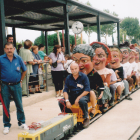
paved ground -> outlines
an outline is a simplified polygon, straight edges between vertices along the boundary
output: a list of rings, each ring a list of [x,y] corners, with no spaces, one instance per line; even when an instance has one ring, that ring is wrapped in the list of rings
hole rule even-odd
[[[124,100],[113,108],[92,124],[86,129],[79,133],[70,140],[79,140],[77,139],[83,140],[87,139],[88,140],[128,140],[130,137],[136,130],[140,125],[140,90],[139,90],[134,93],[130,96],[134,99],[132,101],[126,100]],[[137,140],[134,138],[130,139],[133,140]]]
[[[124,100],[124,101],[117,105],[96,121],[87,128],[80,132],[78,134],[71,138],[71,140],[86,140],[84,139],[91,140],[128,140],[130,137],[136,130],[140,125],[140,96],[139,94],[140,90],[134,93],[130,96],[133,98],[133,101]],[[35,95],[36,97],[33,96],[29,97],[28,100],[29,102],[29,99],[33,102],[32,98],[34,97],[34,104],[29,105],[24,107],[24,109],[26,116],[26,121],[27,125],[29,125],[33,122],[37,122],[43,120],[47,120],[51,118],[56,116],[60,111],[58,106],[58,102],[56,98],[54,96],[55,94],[53,90],[51,94],[52,95],[53,93],[53,96],[47,97],[49,98],[39,102],[37,102],[39,95]],[[23,131],[19,129],[18,129],[16,117],[16,111],[12,111],[11,114],[11,120],[12,126],[8,135],[3,135],[2,130],[3,132],[2,116],[0,116],[0,139],[3,140],[16,140],[18,139],[17,134]],[[46,97],[47,94],[50,94],[50,92],[46,93],[40,94],[41,98]],[[24,100],[23,98],[23,102],[27,101],[26,97]]]

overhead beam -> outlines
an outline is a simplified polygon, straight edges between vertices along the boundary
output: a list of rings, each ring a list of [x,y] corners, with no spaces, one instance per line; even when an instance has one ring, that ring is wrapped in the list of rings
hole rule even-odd
[[[20,27],[14,24],[10,24],[6,23],[6,26],[10,27],[14,27],[13,26],[17,28],[27,29],[34,30],[45,31],[49,31],[62,30],[64,29],[64,25],[52,25],[54,26],[58,26],[58,27],[50,29],[43,28],[33,27],[24,26],[26,27],[22,26],[20,26]],[[109,24],[113,23],[115,22],[100,22],[100,25]],[[93,24],[87,23],[91,26],[97,26],[97,23],[91,23]],[[87,25],[88,24],[84,24],[85,28]],[[71,28],[70,24],[69,27],[70,28]]]
[[[46,15],[55,16],[56,17],[63,18],[63,15],[58,14],[53,12],[51,12],[47,10],[37,10],[34,12]]]
[[[13,2],[12,0],[10,1],[6,1],[9,3],[5,3],[5,9],[6,13],[5,11],[5,16],[10,16],[25,13],[23,12],[34,11],[41,9],[55,7],[62,6],[62,4],[58,2],[54,3],[52,0],[42,1],[41,0],[32,2],[25,3],[20,1],[16,2],[15,1]]]
[[[62,22],[63,18],[64,17],[51,18],[50,20],[46,19],[42,20],[37,20],[33,19],[20,16],[14,16],[16,17],[11,17],[8,19],[12,19],[22,21],[26,21],[29,23],[24,23],[16,24],[17,27],[24,26],[32,25],[41,24],[50,24],[55,23]],[[90,17],[93,17],[95,15],[87,14],[83,14],[81,15],[70,16],[69,19],[70,20],[77,20]]]

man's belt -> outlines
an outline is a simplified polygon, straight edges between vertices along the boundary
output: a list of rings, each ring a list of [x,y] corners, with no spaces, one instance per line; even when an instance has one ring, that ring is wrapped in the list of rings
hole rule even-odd
[[[16,85],[20,83],[20,81],[15,83],[10,83],[2,81],[0,82],[7,85]]]

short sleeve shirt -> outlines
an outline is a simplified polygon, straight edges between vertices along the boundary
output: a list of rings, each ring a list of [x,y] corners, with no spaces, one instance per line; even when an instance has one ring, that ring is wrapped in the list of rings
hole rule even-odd
[[[34,64],[36,65],[32,65],[33,69],[33,74],[35,78],[38,73],[39,64]],[[34,59],[39,60],[41,60],[40,56],[38,55],[40,54],[34,54],[32,51],[32,53],[34,57]]]
[[[87,76],[88,76],[90,84],[90,88],[96,90],[104,91],[104,86],[103,81],[100,75],[93,69]]]
[[[74,79],[72,74],[68,75],[65,82],[65,86],[63,92],[67,92],[70,96],[77,97],[85,91],[90,91],[90,84],[87,76],[83,73],[79,72],[79,76],[76,80]]]
[[[118,70],[119,72],[118,71],[119,79],[120,77],[123,81],[124,77],[123,68],[122,66],[116,69],[112,69],[115,71]]]
[[[110,70],[112,74],[111,77],[111,82],[116,81],[117,81],[117,78],[115,73],[111,68]]]
[[[123,67],[123,68],[125,72],[126,76],[130,76],[132,71],[132,67],[130,63],[128,62],[120,65]]]
[[[138,65],[135,61],[132,63],[130,63],[132,68],[133,73],[134,72],[137,72],[138,70]]]
[[[56,62],[58,60],[65,61],[65,59],[63,53],[62,52],[60,53],[56,56],[55,57],[55,53],[50,53],[50,55],[48,57],[52,59],[52,63]],[[56,68],[55,68],[51,66],[51,70],[54,71],[64,71],[64,68],[62,63],[58,63]],[[58,55],[59,55],[59,56],[58,57]],[[58,59],[57,60],[57,58],[58,58]]]
[[[42,60],[44,60],[44,56],[46,56],[46,54],[42,51],[38,51],[38,53]]]
[[[6,54],[2,55],[0,57],[0,67],[1,81],[3,81],[9,83],[15,83],[20,81],[21,77],[21,70],[24,71],[28,70],[27,69],[22,59],[19,55],[15,55],[14,54],[13,59],[10,63],[10,61],[7,56]]]
[[[31,51],[28,49],[23,49],[25,48],[21,49],[19,54],[23,60],[23,61],[30,62],[28,61],[33,61],[34,59],[34,58]],[[27,74],[33,73],[32,65],[30,64],[25,65],[27,66]]]
[[[68,73],[71,73],[70,65],[75,61],[72,60],[67,60],[66,64],[65,62],[64,65],[65,71],[66,69]]]

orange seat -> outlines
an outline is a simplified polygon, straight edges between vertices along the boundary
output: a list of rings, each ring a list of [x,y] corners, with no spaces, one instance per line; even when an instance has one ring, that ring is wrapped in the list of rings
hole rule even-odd
[[[83,117],[83,113],[82,109],[78,106],[76,106],[75,104],[71,106],[73,107],[71,108],[72,112],[77,114],[77,122],[83,123],[84,119]],[[96,101],[95,112],[94,116],[97,114],[103,113],[99,110],[99,107],[97,103],[97,99]],[[91,102],[88,102],[88,111],[89,119],[91,119],[90,115],[89,115],[92,109],[92,107]]]

